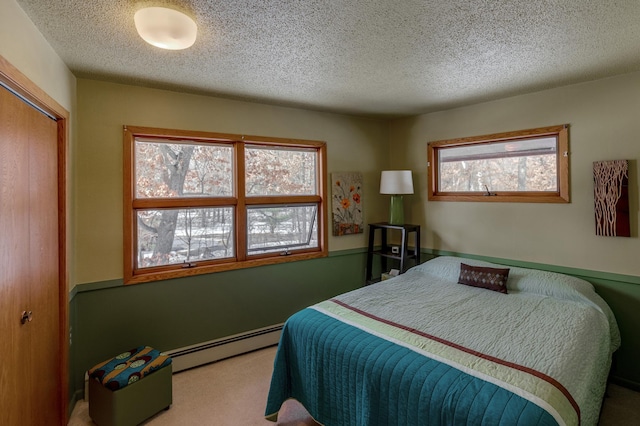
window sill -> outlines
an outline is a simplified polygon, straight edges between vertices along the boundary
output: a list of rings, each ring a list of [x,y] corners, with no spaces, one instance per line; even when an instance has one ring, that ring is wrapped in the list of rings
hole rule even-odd
[[[496,193],[492,193],[490,196],[475,192],[468,193],[444,194],[435,194],[428,196],[428,201],[481,202],[505,202],[528,203],[569,203],[570,201],[568,194],[566,195],[555,193],[528,193],[524,194],[516,193],[512,194]]]
[[[291,254],[284,256],[275,256],[236,262],[210,264],[206,265],[183,269],[174,269],[159,271],[141,272],[124,277],[124,284],[126,285],[173,279],[178,278],[219,272],[243,269],[306,260],[321,258],[329,256],[326,251]]]

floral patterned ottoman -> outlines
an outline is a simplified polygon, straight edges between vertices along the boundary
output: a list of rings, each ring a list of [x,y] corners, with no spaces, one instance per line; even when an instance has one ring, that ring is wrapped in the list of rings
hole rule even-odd
[[[132,426],[140,423],[162,410],[169,408],[172,402],[172,371],[171,358],[148,346],[140,346],[129,351],[122,353],[111,359],[98,364],[88,371],[89,379],[89,415],[98,426]]]

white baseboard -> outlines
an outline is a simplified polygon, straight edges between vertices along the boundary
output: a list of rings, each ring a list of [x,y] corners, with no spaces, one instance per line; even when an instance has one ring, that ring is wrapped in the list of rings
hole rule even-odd
[[[284,323],[267,327],[193,345],[163,352],[172,357],[172,369],[173,373],[196,367],[227,358],[260,349],[278,344]],[[85,372],[84,393],[84,399],[88,402],[88,374]]]
[[[234,335],[206,342],[163,352],[172,357],[172,367],[174,373],[184,370],[252,351],[275,345],[279,342],[281,332],[284,324],[279,324]]]

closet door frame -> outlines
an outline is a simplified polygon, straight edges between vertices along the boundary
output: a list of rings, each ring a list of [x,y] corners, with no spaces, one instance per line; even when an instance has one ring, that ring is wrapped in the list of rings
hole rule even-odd
[[[69,417],[69,402],[68,398],[69,390],[68,362],[69,358],[69,346],[67,338],[69,331],[68,307],[69,287],[67,253],[68,242],[67,229],[67,175],[69,128],[68,130],[69,113],[42,89],[35,84],[4,58],[0,54],[0,83],[8,88],[47,114],[55,118],[57,125],[57,147],[58,159],[57,163],[58,191],[58,252],[59,276],[58,283],[59,287],[58,308],[59,315],[58,332],[58,338],[60,350],[58,372],[60,414],[59,425],[66,425]]]

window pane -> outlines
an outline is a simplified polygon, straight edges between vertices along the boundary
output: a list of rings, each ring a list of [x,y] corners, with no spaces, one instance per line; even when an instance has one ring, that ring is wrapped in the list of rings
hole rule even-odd
[[[439,191],[448,192],[485,192],[489,191],[516,192],[529,191],[554,192],[558,191],[557,166],[557,139],[553,137],[517,140],[512,141],[438,148],[439,174]]]
[[[249,207],[247,212],[248,240],[248,254],[255,254],[273,252],[281,252],[287,250],[318,247],[317,222],[317,205],[302,205],[298,206]]]
[[[141,268],[198,261],[234,257],[234,222],[233,217],[234,209],[230,207],[219,208],[166,209],[158,210],[137,210],[137,267]]]
[[[317,170],[317,151],[312,149],[278,148],[255,146],[247,146],[245,150],[246,190],[245,195],[250,196],[304,195],[316,195],[318,186],[316,182]]]
[[[233,196],[233,147],[226,145],[187,143],[173,143],[136,139],[135,148],[135,170],[136,198],[199,197],[203,196],[212,197]]]

